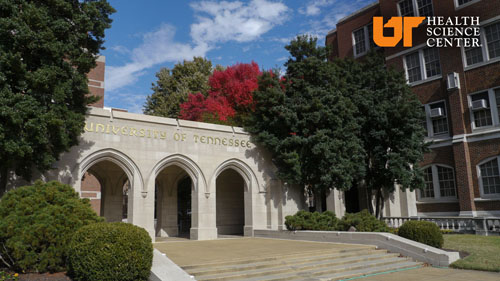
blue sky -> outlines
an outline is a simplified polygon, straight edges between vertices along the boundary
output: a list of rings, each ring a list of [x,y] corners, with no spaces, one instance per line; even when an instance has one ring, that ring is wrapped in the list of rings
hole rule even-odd
[[[336,22],[343,17],[375,1],[373,0],[330,0],[280,1],[274,0],[224,1],[108,0],[117,11],[113,16],[112,27],[106,31],[105,50],[101,52],[106,57],[105,106],[126,109],[132,112],[141,112],[147,96],[152,94],[151,84],[156,81],[155,73],[162,67],[172,68],[175,63],[185,60],[190,60],[194,56],[202,56],[211,60],[213,64],[228,66],[240,62],[245,63],[255,61],[264,69],[282,67],[289,55],[283,47],[295,36],[301,34],[309,34],[319,37],[320,44],[324,44],[324,39],[327,32],[335,27]]]

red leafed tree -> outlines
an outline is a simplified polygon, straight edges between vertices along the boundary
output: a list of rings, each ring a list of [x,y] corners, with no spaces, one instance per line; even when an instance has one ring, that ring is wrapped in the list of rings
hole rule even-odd
[[[257,89],[258,85],[257,80],[261,72],[257,63],[253,62],[249,64],[240,63],[229,67],[221,71],[215,71],[209,79],[209,84],[210,88],[207,98],[199,93],[193,94],[189,94],[188,101],[180,105],[181,109],[179,117],[182,119],[236,125],[240,125],[242,116],[243,116],[252,110],[253,102],[253,91]]]

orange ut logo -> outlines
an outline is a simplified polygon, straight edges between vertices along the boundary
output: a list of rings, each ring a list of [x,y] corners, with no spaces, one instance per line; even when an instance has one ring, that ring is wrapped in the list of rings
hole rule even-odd
[[[403,47],[412,47],[412,32],[413,28],[417,27],[427,18],[423,17],[392,17],[384,26],[383,21],[383,17],[373,17],[373,39],[376,44],[381,47],[395,47],[403,38]],[[383,28],[394,28],[394,37],[385,37],[383,34]]]

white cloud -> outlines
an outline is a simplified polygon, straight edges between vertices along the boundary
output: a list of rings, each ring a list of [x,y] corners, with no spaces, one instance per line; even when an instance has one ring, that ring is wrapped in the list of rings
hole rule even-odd
[[[172,25],[164,24],[154,31],[144,34],[142,43],[139,47],[135,48],[130,52],[131,56],[131,61],[122,66],[107,66],[106,73],[106,91],[113,91],[136,82],[140,76],[144,74],[147,69],[155,65],[167,62],[175,62],[187,59],[192,59],[193,56],[204,56],[209,49],[207,45],[200,43],[193,47],[189,44],[178,43],[174,41],[175,29]]]
[[[335,28],[338,21],[348,15],[362,8],[371,3],[375,2],[375,0],[352,0],[348,1],[340,0],[309,0],[307,4],[299,9],[299,13],[312,17],[306,24],[307,28],[300,33],[310,34],[319,38],[319,41],[323,41],[328,31],[329,31]]]
[[[190,33],[192,42],[188,43],[180,43],[175,40],[175,27],[168,24],[163,24],[156,30],[143,35],[141,45],[136,48],[129,50],[121,46],[113,46],[112,50],[130,56],[130,61],[121,66],[107,66],[106,73],[106,91],[114,93],[119,89],[137,82],[140,76],[145,74],[148,69],[154,66],[168,62],[175,62],[191,59],[195,56],[205,56],[209,50],[217,48],[217,44],[229,41],[246,42],[257,39],[277,25],[281,24],[286,20],[289,9],[286,5],[280,2],[264,0],[253,0],[248,3],[238,1],[228,2],[203,1],[190,4],[196,15],[196,23],[192,23]]]
[[[118,45],[110,47],[110,49],[116,52],[116,53],[123,54],[129,54],[130,52],[130,50],[124,46],[120,45]]]
[[[191,6],[197,14],[198,22],[191,25],[191,36],[194,41],[209,44],[226,42],[232,40],[239,42],[248,42],[256,39],[273,28],[275,26],[281,24],[287,19],[289,10],[287,6],[280,2],[275,2],[264,0],[253,0],[246,4],[239,1],[231,2],[224,1],[220,2],[208,1],[203,1],[196,3],[192,3]]]
[[[322,10],[321,8],[329,6],[336,2],[335,0],[312,0],[307,3],[305,7],[303,7],[299,8],[299,13],[304,14],[308,16],[315,16],[320,14]]]

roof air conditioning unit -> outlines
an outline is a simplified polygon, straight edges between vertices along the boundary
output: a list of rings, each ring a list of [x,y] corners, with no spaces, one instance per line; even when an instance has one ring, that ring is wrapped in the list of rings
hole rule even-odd
[[[430,110],[430,117],[432,118],[436,118],[443,117],[444,115],[444,110],[441,108],[435,108]]]
[[[454,72],[447,74],[447,89],[450,90],[456,89],[460,89],[460,84],[459,77],[458,73]]]
[[[477,110],[481,110],[489,108],[488,107],[487,102],[485,99],[482,99],[478,100],[472,101],[472,109],[473,111]]]

